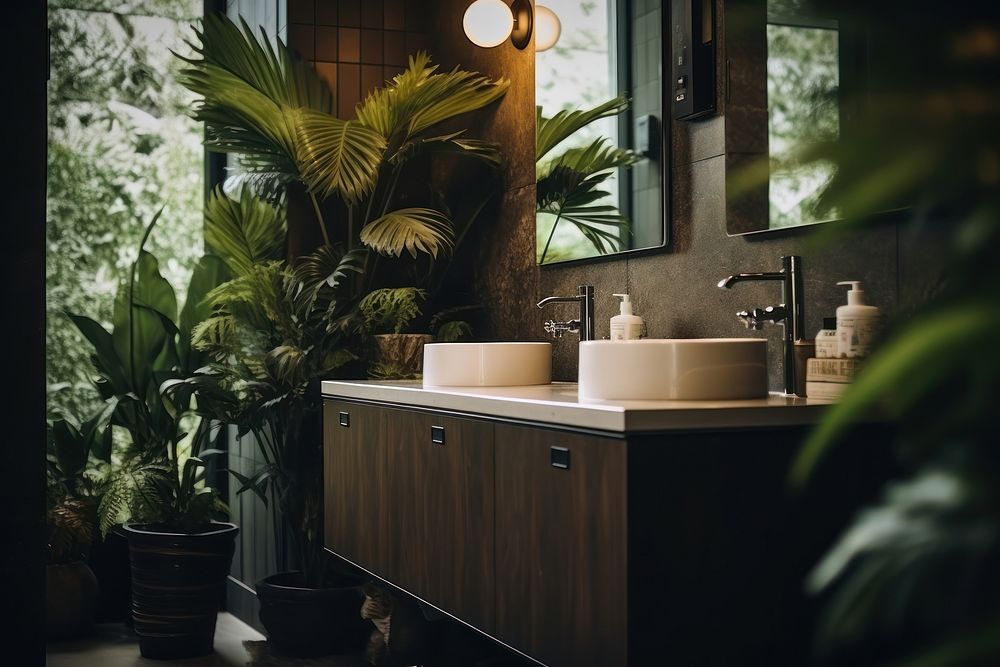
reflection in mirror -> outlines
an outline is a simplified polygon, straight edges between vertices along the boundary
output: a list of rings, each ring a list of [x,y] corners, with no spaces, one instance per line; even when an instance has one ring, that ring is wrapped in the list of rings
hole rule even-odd
[[[536,154],[537,195],[536,234],[537,262],[541,264],[586,259],[664,245],[666,240],[664,219],[663,146],[658,120],[661,116],[661,13],[659,0],[640,3],[623,0],[545,0],[545,5],[557,16],[562,29],[554,46],[536,54],[537,149]]]
[[[767,46],[768,146],[771,166],[768,197],[769,229],[782,228],[837,218],[837,211],[820,209],[820,196],[833,176],[833,166],[822,163],[796,164],[796,158],[818,143],[836,141],[840,131],[839,94],[840,63],[838,22],[834,19],[808,15],[800,8],[801,0],[768,0],[766,34]]]
[[[730,235],[775,230],[839,219],[841,212],[825,203],[823,194],[835,176],[833,164],[812,159],[817,150],[834,143],[856,126],[864,91],[868,89],[868,43],[857,27],[837,15],[838,3],[799,0],[726,0],[727,46],[734,66],[739,68],[739,82],[727,104],[727,116],[734,127],[745,128],[735,149],[727,138],[727,228]]]

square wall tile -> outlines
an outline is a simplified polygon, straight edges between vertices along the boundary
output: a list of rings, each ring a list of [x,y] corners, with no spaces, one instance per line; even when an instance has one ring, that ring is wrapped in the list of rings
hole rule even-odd
[[[315,5],[314,0],[287,0],[287,19],[289,23],[298,23],[313,24],[315,20],[315,13],[314,15]]]
[[[327,84],[336,99],[338,77],[337,72],[338,67],[336,63],[314,62],[313,66],[318,76]]]
[[[312,25],[293,23],[288,26],[288,46],[299,54],[305,60],[315,60],[315,41],[314,37],[315,29]]]
[[[339,60],[338,41],[338,28],[333,26],[316,26],[315,31],[316,46],[315,49],[315,60],[330,62],[336,62]]]
[[[338,0],[339,21],[338,25],[349,27],[360,27],[361,23],[361,0]],[[363,0],[366,2],[378,1],[376,0]]]
[[[360,65],[354,64],[338,64],[337,75],[337,114],[339,118],[346,119],[354,118],[355,107],[361,99]]]
[[[383,76],[383,68],[379,65],[361,65],[361,97],[362,101],[373,90],[381,87],[384,81]]]
[[[383,30],[374,30],[362,29],[360,32],[360,59],[362,63],[377,65],[383,64]]]
[[[407,64],[407,55],[405,37],[405,33],[396,31],[383,31],[383,63],[387,65],[404,66]]]
[[[383,4],[378,0],[366,0],[362,2],[361,11],[361,26],[365,28],[370,28],[379,29],[383,27]]]
[[[338,62],[347,62],[356,63],[360,62],[360,30],[356,28],[338,28]]]
[[[316,0],[316,6],[315,10],[316,18],[316,24],[319,25],[333,26],[338,25],[338,0]]]
[[[419,51],[428,51],[428,40],[426,34],[422,33],[417,33],[407,32],[405,35],[405,46],[407,56],[412,55]],[[429,54],[433,57],[434,54]]]
[[[403,0],[384,0],[383,5],[383,28],[389,30],[405,30],[405,17]],[[376,2],[379,0],[368,0]]]

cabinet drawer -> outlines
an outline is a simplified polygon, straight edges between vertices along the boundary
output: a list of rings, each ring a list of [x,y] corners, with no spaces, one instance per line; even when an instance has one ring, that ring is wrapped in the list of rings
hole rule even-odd
[[[497,638],[551,666],[627,665],[627,589],[626,446],[624,441],[497,424],[495,431]]]

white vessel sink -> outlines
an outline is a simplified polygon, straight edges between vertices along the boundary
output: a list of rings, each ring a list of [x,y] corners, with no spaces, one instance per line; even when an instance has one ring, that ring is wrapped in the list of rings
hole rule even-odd
[[[766,339],[642,339],[633,341],[586,341],[579,344],[579,394],[581,398],[620,400],[730,400],[767,397]]]
[[[527,342],[497,342],[493,343],[433,343],[424,345],[423,374],[423,386],[475,386],[479,387],[541,385],[551,383],[552,347],[550,343]]]

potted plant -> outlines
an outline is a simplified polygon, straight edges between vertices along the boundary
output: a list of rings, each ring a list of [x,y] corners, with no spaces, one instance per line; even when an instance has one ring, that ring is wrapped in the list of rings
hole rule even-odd
[[[67,639],[83,635],[91,628],[97,610],[99,589],[98,582],[87,561],[90,547],[97,534],[97,509],[102,483],[102,475],[96,463],[110,464],[111,432],[108,423],[115,403],[109,402],[82,424],[69,416],[53,420],[48,423],[47,466],[47,520],[48,536],[46,554],[46,636],[50,639]]]
[[[394,328],[428,303],[416,297],[447,270],[437,262],[463,240],[485,202],[446,202],[426,178],[428,154],[442,152],[476,159],[492,168],[500,161],[494,147],[440,126],[452,118],[483,107],[503,96],[508,84],[458,70],[440,74],[423,53],[411,58],[409,68],[359,104],[356,119],[334,118],[330,92],[312,69],[281,44],[258,43],[245,23],[242,30],[221,14],[206,17],[183,83],[202,97],[194,116],[206,122],[207,148],[241,155],[243,189],[232,199],[216,190],[206,213],[206,243],[225,261],[235,278],[213,291],[207,302],[214,311],[194,332],[194,346],[214,358],[210,369],[172,387],[180,395],[201,395],[201,391],[230,391],[240,406],[234,422],[256,442],[267,464],[253,476],[238,476],[243,486],[275,510],[290,550],[277,556],[284,571],[257,584],[262,619],[270,640],[287,653],[316,654],[338,650],[337,641],[363,643],[367,628],[354,632],[362,595],[355,585],[346,593],[331,593],[321,533],[322,482],[319,381],[328,377],[364,376],[366,332],[357,326],[366,320],[358,308],[364,298],[380,289],[407,288],[410,299],[398,299]],[[324,243],[305,256],[287,258],[284,216],[300,196],[305,197]],[[342,612],[324,611],[329,600],[350,600]],[[318,630],[307,629],[307,621],[337,616],[342,627],[326,619]],[[318,605],[287,623],[308,599]],[[369,300],[373,326],[378,296]]]
[[[93,347],[98,389],[109,405],[111,425],[127,435],[127,442],[109,479],[97,510],[103,534],[122,523],[131,553],[133,623],[143,656],[151,658],[184,658],[211,653],[217,613],[238,530],[235,525],[221,521],[227,510],[214,490],[204,484],[205,460],[213,451],[206,446],[218,429],[208,421],[195,418],[188,403],[165,400],[159,388],[166,380],[182,378],[201,363],[200,353],[189,346],[191,325],[206,316],[201,305],[205,293],[222,279],[224,269],[218,258],[204,257],[194,270],[184,309],[179,314],[173,289],[160,274],[155,257],[142,249],[159,218],[159,213],[147,227],[128,278],[118,290],[111,332],[84,315],[69,316]]]

